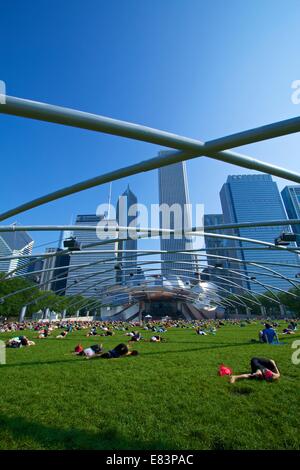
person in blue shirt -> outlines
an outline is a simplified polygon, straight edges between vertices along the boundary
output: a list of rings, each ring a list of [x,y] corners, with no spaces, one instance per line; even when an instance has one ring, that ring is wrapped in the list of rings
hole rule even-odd
[[[276,332],[272,327],[270,324],[266,323],[265,325],[265,329],[261,331],[260,330],[259,337],[260,342],[265,343],[271,344],[275,342],[274,341],[278,342],[278,337]]]

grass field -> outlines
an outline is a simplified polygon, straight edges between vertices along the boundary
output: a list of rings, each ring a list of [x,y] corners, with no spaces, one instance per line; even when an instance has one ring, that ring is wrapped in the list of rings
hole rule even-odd
[[[58,340],[53,337],[36,341],[36,347],[7,350],[7,364],[0,366],[0,449],[158,449],[300,449],[299,423],[300,419],[300,366],[291,364],[291,343],[300,337],[300,333],[284,338],[285,345],[277,346],[250,343],[251,338],[256,338],[260,327],[259,323],[243,327],[228,325],[222,327],[215,336],[197,336],[192,329],[171,329],[166,334],[167,342],[159,344],[142,342],[136,346],[140,353],[137,357],[109,360],[86,360],[69,354],[80,341],[85,346],[100,342],[108,349],[125,340],[122,332],[117,332],[115,337],[90,339],[85,337],[86,331],[73,332],[66,339]],[[227,378],[217,376],[218,365],[223,362],[232,367],[235,373],[249,372],[249,361],[252,356],[263,356],[273,358],[277,363],[282,374],[281,380],[277,383],[245,381],[230,385]],[[15,335],[1,334],[1,340]],[[27,336],[33,339],[37,333],[29,332]],[[145,332],[144,336],[149,337],[151,333]]]

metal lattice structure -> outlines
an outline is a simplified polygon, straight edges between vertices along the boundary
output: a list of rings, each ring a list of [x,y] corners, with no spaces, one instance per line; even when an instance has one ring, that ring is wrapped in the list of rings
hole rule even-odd
[[[92,263],[84,263],[84,255],[102,252],[99,246],[109,242],[104,241],[91,245],[85,245],[83,250],[75,253],[83,257],[83,263],[72,265],[67,275],[70,281],[80,285],[83,297],[91,288],[97,300],[87,298],[78,302],[78,311],[83,308],[96,310],[98,306],[130,305],[145,299],[155,298],[159,296],[166,299],[175,297],[197,307],[198,311],[229,307],[249,309],[249,302],[262,307],[261,298],[265,296],[275,304],[281,306],[278,294],[283,292],[295,299],[300,299],[299,279],[285,276],[278,270],[282,263],[276,262],[276,253],[283,250],[299,255],[299,250],[294,246],[284,246],[255,239],[217,233],[224,230],[254,227],[269,227],[300,224],[300,219],[235,223],[207,226],[205,231],[200,227],[192,227],[185,234],[190,236],[215,238],[240,242],[240,250],[271,250],[274,255],[274,262],[258,262],[254,259],[250,261],[224,254],[210,254],[208,249],[200,249],[179,251],[183,254],[192,254],[195,261],[195,270],[184,270],[184,275],[165,280],[159,274],[163,261],[159,259],[146,259],[154,255],[161,256],[164,250],[104,250],[112,256],[105,260]],[[210,158],[283,178],[296,183],[300,183],[300,174],[232,151],[233,148],[298,132],[300,131],[300,117],[287,120],[248,130],[207,142],[203,142],[151,128],[80,111],[8,96],[5,103],[0,105],[0,113],[33,119],[105,133],[164,146],[175,151],[160,153],[157,157],[115,170],[58,190],[22,204],[0,214],[0,221],[75,193],[116,180],[169,165],[175,163],[205,156]],[[9,225],[1,225],[0,232],[30,231],[96,231],[96,226],[48,225],[23,226]],[[34,258],[44,259],[69,253],[72,258],[72,251],[65,249],[58,253],[47,253],[2,257],[0,261],[16,259],[22,257],[22,267],[31,265]],[[117,283],[115,268],[111,266],[118,253],[126,253],[126,261],[122,269],[125,274],[126,283]],[[81,269],[92,264],[101,264],[101,272],[108,276],[100,282],[90,283],[90,279],[97,275],[97,271],[88,276],[81,275]],[[280,289],[258,280],[256,276],[262,272],[266,278],[284,279],[293,292]],[[130,264],[130,256],[137,258],[139,267],[143,267],[144,278],[130,277],[130,265],[126,268],[126,262]],[[138,234],[138,238],[148,238],[161,235],[167,230],[143,227],[135,230]],[[202,281],[197,270],[204,268],[214,276],[218,285]],[[260,284],[269,295],[262,294],[258,296],[249,288],[252,284]],[[17,268],[5,276],[0,282],[12,277],[27,276]],[[18,293],[32,290],[30,286],[3,296],[2,301]],[[115,226],[116,240],[118,232],[126,230],[129,234],[132,228]],[[235,262],[235,269],[222,266],[224,261]],[[191,309],[186,317],[197,318],[196,312]],[[300,272],[300,263],[288,264]],[[171,270],[178,272],[175,259]],[[176,236],[177,231],[169,229],[168,233]],[[104,272],[102,267],[109,263],[111,264]],[[247,275],[242,268],[247,264]],[[42,270],[36,270],[33,274],[40,274]],[[62,293],[66,294],[68,288],[64,288]],[[247,246],[241,246],[241,242],[246,242]],[[62,268],[50,268],[54,271]],[[97,251],[92,249],[99,245]]]

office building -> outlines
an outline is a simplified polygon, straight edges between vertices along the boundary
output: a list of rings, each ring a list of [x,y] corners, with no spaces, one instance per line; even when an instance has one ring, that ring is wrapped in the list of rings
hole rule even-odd
[[[66,295],[81,295],[96,298],[99,294],[104,292],[107,287],[115,284],[115,270],[116,260],[115,253],[116,247],[115,241],[103,240],[106,236],[104,232],[93,230],[74,230],[73,235],[81,245],[81,250],[77,252],[75,251],[70,254],[69,274],[67,282]],[[111,225],[116,226],[116,220],[106,220],[104,215],[92,215],[78,215],[76,219],[75,225],[84,226],[96,226],[100,224],[102,227]],[[114,231],[112,238],[117,237]],[[92,253],[87,252],[92,251]]]
[[[69,254],[64,252],[61,248],[46,248],[46,254],[50,254],[54,256],[45,257],[43,263],[43,271],[40,276],[40,285],[41,290],[51,290],[60,295],[65,295],[65,290],[67,285],[67,281],[70,258]]]
[[[133,252],[137,249],[137,240],[132,232],[128,231],[119,232],[118,250],[124,250],[124,253],[118,253],[117,257],[119,269],[116,272],[116,281],[120,284],[124,284],[136,275],[137,271],[137,254]],[[137,198],[128,185],[127,189],[125,191],[119,198],[117,204],[116,216],[118,227],[137,227]],[[126,253],[127,250],[132,250],[132,253]]]
[[[228,270],[228,262],[225,256],[228,256],[227,247],[227,240],[222,238],[213,237],[205,234],[205,246],[206,250],[208,267],[201,273],[201,279],[204,280],[210,281],[224,289],[231,291],[233,286],[231,283]],[[204,229],[205,233],[209,233],[210,231],[207,227],[216,226],[224,224],[224,219],[223,214],[204,214]],[[224,230],[211,230],[212,234],[225,234]]]
[[[187,174],[185,162],[180,162],[163,167],[158,170],[159,183],[160,225],[160,229],[171,229],[184,231],[184,228],[191,228],[191,217]],[[183,251],[193,249],[193,243],[191,238],[182,233],[179,235],[162,235],[160,239],[161,250],[169,252],[161,254],[162,266],[162,275],[167,278],[171,276],[177,275],[187,280],[193,280],[198,278],[198,270],[196,257],[191,254],[177,253],[170,253],[170,251]],[[159,152],[165,154],[170,152]],[[166,210],[164,213],[162,205]]]
[[[270,175],[264,174],[237,175],[228,176],[227,181],[221,189],[220,195],[224,219],[224,223],[236,223],[277,220],[286,220],[288,224],[279,226],[242,228],[232,229],[225,231],[229,234],[271,243],[284,231],[291,231],[277,185]],[[277,277],[262,267],[230,261],[229,266],[242,274],[240,284],[243,287],[255,292],[261,293],[271,288],[287,290],[293,286],[285,278],[293,279],[298,271],[293,265],[298,263],[298,257],[295,253],[284,250],[274,250],[245,241],[228,241],[227,246],[229,256],[240,259],[244,262],[248,263],[252,261],[262,265],[269,269],[273,269],[281,273]],[[249,277],[254,279],[247,279],[245,275]],[[272,263],[280,263],[278,265]]]
[[[24,231],[16,231],[14,232],[0,232],[0,257],[2,258],[6,257],[31,255],[34,242],[30,236]],[[20,258],[14,258],[0,261],[0,271],[6,274],[16,270],[15,274],[23,274],[27,272],[27,266],[30,260],[27,258],[22,259]]]
[[[300,185],[296,185],[294,186],[287,186],[283,189],[281,193],[282,197],[285,207],[289,219],[300,219]],[[292,230],[297,237],[297,241],[296,242],[299,247],[300,245],[300,224],[291,225]]]

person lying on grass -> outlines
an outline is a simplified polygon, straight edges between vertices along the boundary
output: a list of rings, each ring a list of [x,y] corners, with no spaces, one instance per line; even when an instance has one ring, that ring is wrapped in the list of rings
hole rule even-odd
[[[129,341],[130,342],[137,342],[143,339],[143,338],[140,332],[136,331],[135,331],[133,335],[131,337]]]
[[[162,342],[167,340],[161,336],[157,335],[155,335],[151,337],[149,341],[152,342]]]
[[[38,335],[38,339],[42,339],[47,338],[50,334],[49,329],[50,328],[46,327],[40,330]]]
[[[104,336],[104,337],[116,335],[114,334],[116,333],[110,330],[106,330],[105,332],[99,335],[100,336]]]
[[[254,357],[252,358],[250,363],[251,369],[251,373],[247,374],[236,375],[232,375],[230,379],[230,383],[234,383],[238,380],[245,379],[256,379],[270,381],[278,380],[280,377],[280,373],[276,364],[274,360],[270,359]]]
[[[207,334],[204,330],[199,327],[197,327],[196,330],[196,334],[199,335],[207,335]]]
[[[18,348],[28,346],[32,346],[36,344],[34,342],[29,340],[26,336],[17,336],[6,341],[6,347],[9,348]]]
[[[87,348],[82,348],[84,347],[80,344],[75,347],[75,351],[72,353],[75,355],[82,356],[88,358],[90,358],[101,355],[103,352],[103,346],[101,343],[100,345],[96,344],[91,346]]]
[[[284,328],[282,332],[282,334],[288,335],[295,334],[295,331],[288,328]]]
[[[123,357],[128,356],[134,356],[138,355],[138,351],[134,350],[130,351],[130,346],[123,343],[118,344],[114,349],[108,351],[108,352],[98,355],[90,357],[86,357],[89,359],[97,357],[99,358],[106,359],[111,359]]]
[[[283,334],[295,334],[295,331],[297,331],[297,324],[295,322],[291,321],[286,328],[283,329]]]
[[[126,333],[125,332],[124,336],[128,336],[133,337],[139,332],[135,331],[131,331]]]
[[[66,337],[68,333],[67,331],[63,331],[58,335],[57,334],[56,338],[61,339]]]

